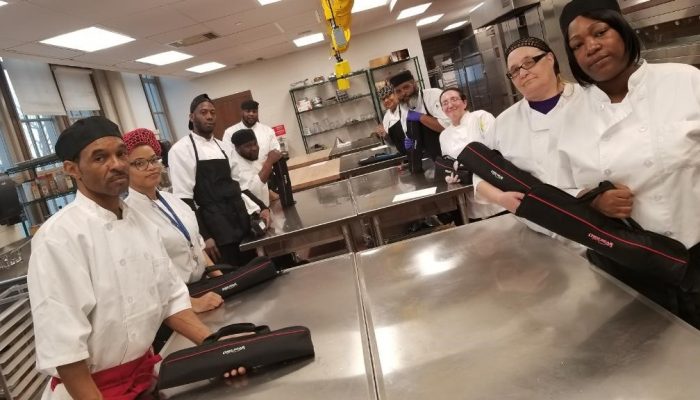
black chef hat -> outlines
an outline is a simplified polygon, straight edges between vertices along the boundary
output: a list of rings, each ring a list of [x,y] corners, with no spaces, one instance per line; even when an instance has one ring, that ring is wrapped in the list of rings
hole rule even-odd
[[[516,49],[522,47],[533,47],[548,53],[552,51],[548,44],[543,40],[539,38],[535,37],[526,37],[517,40],[507,47],[505,54],[505,58],[507,59],[510,53]]]
[[[213,103],[212,101],[207,94],[200,94],[193,99],[190,106],[190,114],[194,113],[194,112],[198,105],[204,102],[208,102]],[[193,125],[192,121],[188,121],[188,128],[189,130],[193,130]]]
[[[567,31],[570,24],[575,18],[583,14],[594,10],[607,9],[616,11],[621,13],[621,10],[617,0],[573,0],[565,5],[560,16],[560,27],[563,33]]]
[[[63,161],[76,159],[82,150],[95,140],[105,137],[113,136],[121,138],[121,133],[119,128],[115,123],[104,117],[100,116],[94,116],[78,120],[60,134],[55,146],[55,152],[59,159]]]
[[[259,107],[259,103],[251,99],[245,101],[241,103],[241,110],[257,110]]]
[[[405,82],[409,81],[414,80],[414,78],[410,70],[407,70],[400,72],[388,79],[391,86],[395,88],[399,85]]]
[[[254,131],[251,129],[241,129],[235,132],[234,132],[231,138],[231,142],[236,146],[240,146],[252,141],[256,141],[256,137]]]

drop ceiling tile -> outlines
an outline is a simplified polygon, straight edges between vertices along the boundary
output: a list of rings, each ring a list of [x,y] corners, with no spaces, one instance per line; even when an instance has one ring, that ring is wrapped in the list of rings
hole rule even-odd
[[[260,4],[255,0],[184,0],[172,6],[182,13],[200,22],[203,22],[229,15],[242,13],[249,10],[257,8],[261,8]]]
[[[9,48],[23,44],[23,41],[16,39],[9,38],[5,37],[0,37],[0,49],[5,49]]]
[[[22,54],[52,58],[61,59],[66,59],[78,56],[85,53],[79,51],[66,49],[58,47],[46,45],[38,43],[30,43],[7,49],[10,51]]]
[[[312,11],[295,15],[276,21],[284,31],[288,33],[297,34],[297,33],[308,29],[315,28],[320,29],[325,27],[325,23],[321,18],[321,22],[319,23],[315,12]]]
[[[140,71],[144,72],[155,67],[152,65],[138,62],[134,61],[126,61],[128,62],[123,62],[115,65],[116,68],[121,69],[126,69],[134,71]]]
[[[94,54],[117,59],[124,61],[129,61],[166,51],[173,50],[171,47],[149,40],[138,40],[111,48],[98,51],[93,53]]]
[[[83,20],[48,10],[26,2],[14,3],[2,7],[0,14],[0,26],[5,37],[18,40],[24,43],[42,40],[61,34],[90,26]]]
[[[113,57],[108,56],[100,53],[86,53],[76,57],[72,57],[72,60],[79,63],[91,63],[103,65],[107,66],[111,66],[126,61],[121,59]]]
[[[89,22],[100,21],[111,18],[132,14],[137,12],[164,5],[176,2],[180,0],[59,0],[28,0],[33,4],[38,5],[57,12],[75,16],[79,16]]]
[[[149,40],[163,44],[167,44],[195,35],[207,33],[213,30],[204,24],[195,24],[193,25],[154,35],[148,37]]]
[[[143,38],[187,27],[197,23],[193,19],[180,13],[173,8],[168,6],[162,6],[133,14],[101,21],[101,25],[136,38]]]

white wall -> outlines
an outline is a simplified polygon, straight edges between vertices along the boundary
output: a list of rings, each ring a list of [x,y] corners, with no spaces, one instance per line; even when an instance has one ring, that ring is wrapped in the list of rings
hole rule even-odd
[[[190,100],[199,93],[207,93],[212,99],[251,89],[254,99],[260,102],[260,121],[270,126],[284,124],[287,132],[287,139],[292,156],[305,153],[302,140],[289,93],[289,83],[321,75],[327,76],[334,71],[334,60],[329,60],[330,50],[327,43],[310,49],[255,63],[190,80],[162,77],[161,82],[164,97],[167,104],[176,137],[183,137],[188,133],[187,124]],[[387,55],[392,51],[408,48],[411,56],[417,56],[420,62],[423,76],[427,77],[422,47],[415,20],[352,37],[349,50],[342,57],[349,61],[353,71],[369,67],[369,60],[383,55]]]

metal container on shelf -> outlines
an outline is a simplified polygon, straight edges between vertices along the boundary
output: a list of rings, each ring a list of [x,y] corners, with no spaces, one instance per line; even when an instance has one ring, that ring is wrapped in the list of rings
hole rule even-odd
[[[320,96],[316,96],[311,99],[311,103],[313,108],[319,108],[323,106],[323,101]]]

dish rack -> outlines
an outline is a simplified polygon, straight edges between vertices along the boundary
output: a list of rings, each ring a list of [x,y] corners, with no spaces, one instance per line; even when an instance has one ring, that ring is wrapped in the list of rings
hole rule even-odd
[[[39,373],[35,367],[35,343],[34,339],[30,303],[26,284],[13,286],[0,293],[0,398],[8,400],[28,400],[38,398],[46,385],[47,377]]]

